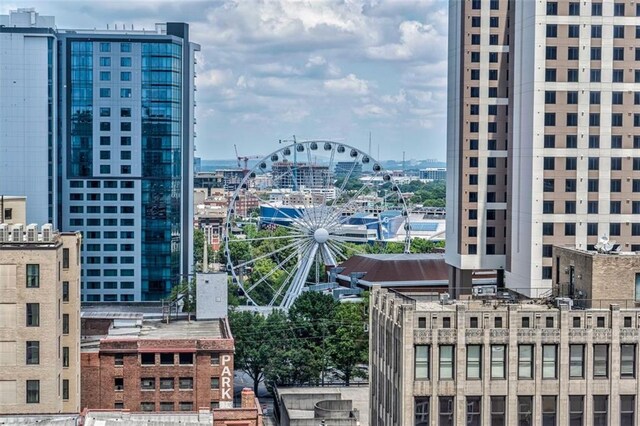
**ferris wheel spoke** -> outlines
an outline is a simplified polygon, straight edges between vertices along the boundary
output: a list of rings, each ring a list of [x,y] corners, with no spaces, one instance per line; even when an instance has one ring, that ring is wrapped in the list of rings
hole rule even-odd
[[[341,225],[340,219],[342,214],[346,212],[348,207],[354,206],[358,199],[365,189],[371,189],[371,184],[365,184],[352,196],[351,196],[347,202],[341,206],[335,208],[331,215],[327,218],[326,225],[330,227],[332,225]]]
[[[252,291],[259,285],[270,277],[278,271],[288,262],[298,255],[298,251],[295,251],[292,253],[279,263],[268,273],[263,276],[256,282],[251,285],[247,291]],[[292,270],[295,268],[291,268]]]
[[[300,244],[299,240],[288,244],[275,250],[272,252],[261,255],[250,260],[240,264],[233,267],[234,270],[242,268],[252,264],[259,260],[263,259],[288,249],[294,248]]]
[[[295,299],[300,293],[306,281],[313,263],[313,259],[318,248],[318,244],[312,244],[301,260],[301,264],[296,273],[291,284],[285,294],[283,302],[284,307],[288,309],[292,304]]]
[[[270,302],[271,307],[277,300],[285,289],[289,289],[292,283],[291,279],[292,280],[297,270],[295,268],[291,268],[282,284],[274,294]],[[312,243],[312,241],[303,248],[302,253],[306,253],[309,249]],[[294,253],[297,255],[301,255],[301,253]]]
[[[252,242],[270,240],[291,239],[304,238],[308,238],[308,235],[300,233],[295,234],[294,232],[294,234],[278,236],[263,237],[253,238],[240,239],[234,240],[232,241],[245,242]]]

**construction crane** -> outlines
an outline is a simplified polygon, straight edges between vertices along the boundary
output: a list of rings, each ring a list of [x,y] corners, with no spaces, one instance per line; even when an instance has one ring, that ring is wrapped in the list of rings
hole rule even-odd
[[[240,156],[238,153],[237,146],[238,145],[234,144],[234,147],[237,160],[237,164],[238,168],[244,167],[242,169],[245,174],[248,172],[248,161],[251,159],[260,159],[264,157],[259,155],[247,156]]]

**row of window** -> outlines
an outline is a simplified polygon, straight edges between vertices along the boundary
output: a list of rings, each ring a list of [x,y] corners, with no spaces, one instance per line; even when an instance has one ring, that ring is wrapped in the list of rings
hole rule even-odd
[[[132,58],[127,56],[122,56],[124,57],[120,57],[120,66],[123,67],[131,67],[132,65]],[[111,65],[111,59],[113,58],[109,57],[102,56],[100,57],[99,58],[99,65],[102,67],[110,67]]]
[[[543,236],[554,236],[554,223],[548,222],[543,222],[542,227]],[[564,236],[576,236],[576,223],[564,223]],[[609,235],[614,236],[621,236],[621,223],[609,223]],[[587,230],[587,235],[592,236],[598,235],[597,231],[598,227],[598,223],[588,223]],[[640,223],[633,223],[631,226],[631,236],[640,236]]]
[[[564,179],[564,192],[576,192],[577,188],[577,179],[573,178]],[[622,179],[610,179],[610,193],[618,193],[622,192]],[[553,185],[555,188],[554,179],[546,179],[542,182],[547,181],[542,185]],[[593,179],[591,185],[597,186],[597,179]],[[636,184],[632,184],[632,188],[636,193],[635,189],[639,189]],[[638,181],[638,179],[634,179],[634,181]],[[545,191],[548,192],[554,192],[552,191]]]
[[[103,201],[118,201],[118,193],[105,193],[101,195],[100,193],[86,193],[86,201],[100,201],[102,197]],[[81,193],[70,193],[68,198],[72,201],[81,201],[85,200],[85,194]],[[130,193],[120,193],[120,201],[134,201],[134,194]]]
[[[40,303],[27,303],[25,311],[25,322],[27,327],[40,327]],[[62,314],[62,320],[63,334],[69,334],[69,314]],[[39,348],[39,342],[33,342],[35,347]],[[68,295],[67,300],[68,302]]]
[[[135,258],[132,256],[122,256],[119,258],[116,256],[103,256],[105,257],[97,256],[88,256],[85,260],[85,265],[94,264],[119,264],[117,263],[124,264],[131,264],[135,263]]]
[[[543,200],[543,214],[555,214],[555,201],[551,200]],[[611,201],[609,204],[609,214],[622,214],[622,201]],[[576,214],[576,201],[566,201],[564,203],[564,210],[559,213],[572,214]],[[587,201],[587,214],[599,214],[599,201]],[[631,204],[631,214],[640,214],[640,202],[634,200]],[[589,192],[597,192],[597,190],[592,188],[597,188],[597,179],[589,179]],[[590,232],[590,229],[594,229],[593,233],[597,228],[598,223],[587,223],[587,235],[598,235]],[[632,231],[632,235],[637,235],[636,231]],[[619,230],[619,222],[615,227]],[[638,224],[636,223],[631,225],[638,227]],[[547,187],[545,182],[545,184],[545,190]]]
[[[73,205],[69,207],[69,212],[73,214],[82,214],[86,212],[88,214],[98,214],[102,213],[109,214],[116,214],[118,210],[117,206],[104,206],[96,205],[86,206],[78,205]],[[126,214],[130,214],[135,212],[135,206],[120,206],[119,213]],[[133,238],[133,233],[130,231],[121,231],[122,238]],[[115,238],[118,237],[111,232],[109,233],[110,236],[104,238]],[[89,238],[97,238],[95,237],[90,237],[86,236]]]
[[[86,284],[86,288],[89,290],[94,290],[103,288],[106,289],[118,289],[118,282],[114,281],[105,281],[104,283],[93,281],[88,281]],[[130,281],[123,281],[119,283],[119,289],[134,289],[134,282]],[[80,284],[83,285],[85,284]]]
[[[111,71],[101,71],[100,74],[100,81],[111,81]],[[120,81],[131,81],[131,77],[132,73],[128,71],[122,71],[124,72],[120,72]]]
[[[101,181],[104,188],[118,188],[118,181],[112,180],[98,181],[100,180],[88,180],[86,184],[87,188],[101,188]],[[120,188],[134,188],[134,181],[128,180],[120,181]],[[84,181],[72,180],[74,181],[70,181],[70,188],[84,188]],[[77,195],[82,195],[81,193]]]
[[[107,121],[102,121],[99,123],[99,127],[100,131],[111,131],[111,122]],[[130,122],[120,122],[120,131],[131,131],[132,127],[132,123]]]
[[[26,403],[31,404],[35,404],[40,403],[40,380],[26,380]],[[61,383],[61,392],[63,400],[69,400],[69,380],[63,379]]]
[[[488,87],[488,98],[499,98],[499,87]],[[475,98],[480,98],[480,87],[470,87],[470,97]],[[509,96],[509,87],[503,85],[502,89],[504,92],[501,97],[506,98]]]
[[[114,294],[107,294],[103,295],[97,294],[88,294],[86,295],[81,295],[81,301],[94,302],[98,302],[102,301],[109,302],[113,302],[118,301],[118,297],[121,302],[134,301],[134,294],[122,294],[118,295]]]
[[[576,24],[571,24],[566,26],[567,28],[567,38],[580,38],[580,25]],[[546,24],[546,38],[558,38],[558,24]],[[625,25],[613,25],[613,39],[625,39]],[[602,38],[602,25],[591,25],[590,33],[592,38]],[[640,26],[635,26],[635,37],[640,39]]]
[[[624,113],[611,113],[611,126],[616,127],[624,127]],[[565,114],[565,126],[578,126],[578,112],[570,112]],[[544,126],[556,126],[556,119],[557,113],[553,112],[546,112],[544,115]],[[600,121],[601,113],[589,113],[588,116],[589,122],[589,126],[594,127],[600,126]],[[640,114],[636,113],[632,116],[633,127],[640,127]],[[478,131],[478,123],[470,123],[470,131],[474,132]],[[493,131],[488,129],[489,133]],[[490,126],[492,123],[488,123]],[[498,128],[494,126],[494,129]]]
[[[623,157],[610,157],[610,170],[617,171],[623,170]],[[578,157],[565,157],[565,166],[564,170],[577,170]],[[555,170],[556,159],[561,157],[544,157],[543,162],[544,170]],[[601,157],[587,157],[588,166],[588,170],[599,170]],[[640,157],[633,157],[631,162],[633,171],[640,171]]]
[[[493,81],[499,80],[500,70],[496,69],[489,69],[488,72],[488,80]],[[470,69],[470,76],[471,80],[480,80],[480,69]],[[509,81],[509,71],[504,69],[503,74],[505,81]],[[490,108],[496,105],[489,105]],[[475,58],[474,54],[471,56]],[[480,62],[478,60],[473,62]]]
[[[611,91],[612,101],[612,105],[622,105],[624,100],[624,92],[620,91]],[[578,104],[579,91],[565,91],[566,95],[566,104]],[[589,104],[594,105],[599,105],[601,102],[601,91],[589,91]],[[547,90],[545,93],[545,104],[556,104],[557,98],[557,92],[552,90]],[[640,92],[633,92],[634,105],[640,105]]]
[[[625,69],[612,69],[612,83],[625,83]],[[589,82],[602,82],[602,69],[589,69]],[[545,82],[557,82],[557,70],[554,68],[545,68]],[[579,82],[579,69],[567,69],[567,82]],[[626,82],[631,82],[640,83],[640,70],[633,70],[629,69],[629,71],[634,71],[633,79],[629,78]]]
[[[118,251],[117,245],[113,244],[105,244],[103,245],[95,243],[87,243],[85,246],[87,251],[94,251],[98,252],[103,251]],[[119,251],[134,251],[134,244],[120,244]],[[129,223],[130,222],[122,222],[125,220],[121,220],[121,226],[133,226],[133,222]]]
[[[102,275],[106,277],[117,277],[115,276],[129,277],[134,276],[134,269],[120,269],[119,274],[117,269],[87,269],[86,277],[97,277]],[[122,250],[125,251],[133,251],[133,249],[129,250]]]
[[[547,1],[546,6],[546,14],[549,16],[558,16],[558,1]],[[580,2],[576,1],[569,2],[567,12],[569,16],[580,16]],[[614,2],[613,7],[613,16],[624,17],[626,4],[622,2]],[[591,5],[591,16],[603,16],[603,2],[593,2]],[[635,16],[640,16],[640,5],[636,5],[635,12]]]
[[[469,321],[466,325],[467,328],[474,329],[480,328],[480,317],[476,316],[470,316]],[[439,325],[439,328],[447,329],[452,327],[452,317],[447,316],[443,316]],[[531,316],[521,316],[520,328],[528,329],[532,327]],[[555,328],[556,324],[556,318],[553,316],[546,316],[544,320],[545,328]],[[605,328],[607,324],[606,317],[604,316],[596,316],[596,328]],[[494,316],[493,328],[503,328],[504,324],[502,316]],[[578,316],[574,316],[572,319],[572,328],[582,328],[582,318]],[[623,328],[631,328],[633,323],[631,316],[623,316]],[[418,328],[423,329],[427,328],[427,317],[418,317]]]
[[[156,353],[141,353],[139,361],[141,366],[164,365],[172,365],[176,364],[176,354],[172,353],[158,353],[156,357]],[[193,365],[194,361],[194,353],[177,353],[177,363],[181,365]],[[210,365],[220,365],[220,354],[215,352],[210,354]],[[122,366],[124,362],[124,354],[114,354],[114,366]]]
[[[613,149],[623,149],[623,135],[611,135],[610,146]],[[577,135],[565,135],[565,148],[578,148],[578,139]],[[544,135],[544,148],[556,148],[556,135]],[[588,148],[600,148],[600,135],[589,135],[588,140]],[[633,139],[633,148],[635,149],[640,148],[640,136],[634,134]]]
[[[156,378],[150,377],[145,377],[140,379],[140,390],[147,391],[149,390],[154,391],[156,390]],[[174,390],[175,388],[175,378],[170,377],[168,378],[159,378],[159,390],[163,391]],[[177,390],[193,390],[194,381],[192,377],[179,377]],[[116,377],[114,380],[114,391],[125,391],[124,378],[120,377]],[[216,376],[215,377],[211,377],[210,386],[212,390],[216,390],[220,389],[220,377]]]
[[[156,402],[140,402],[140,410],[144,412],[152,412],[156,411]],[[194,406],[193,402],[187,401],[182,401],[178,403],[178,411],[194,411]],[[175,402],[160,402],[159,405],[160,411],[175,411]],[[116,402],[114,406],[115,409],[124,409],[124,403],[120,402]],[[218,402],[211,402],[211,408],[218,408]]]
[[[40,365],[40,341],[26,341],[25,362],[26,365]],[[69,347],[62,347],[62,357],[63,367],[68,368],[69,366]],[[66,324],[67,325],[63,324],[63,333],[68,335],[69,331],[69,326],[68,317],[67,315]]]
[[[555,344],[542,344],[539,353],[536,344],[519,344],[517,351],[517,379],[534,379],[536,368],[540,368],[542,379],[558,379],[559,369],[559,346]],[[489,378],[493,380],[507,379],[508,353],[509,349],[508,345],[498,344],[489,346],[490,355]],[[610,344],[592,344],[592,374],[594,379],[608,378],[610,374]],[[456,379],[455,364],[456,345],[438,345],[438,380],[452,380]],[[466,345],[466,380],[481,380],[483,376],[483,345]],[[586,344],[569,344],[569,379],[584,379],[586,372]],[[619,360],[614,360],[619,367],[619,378],[636,378],[636,344],[621,344]],[[431,380],[431,345],[415,345],[415,353],[414,376],[416,380]],[[536,352],[540,358],[541,363],[536,361]]]
[[[114,218],[110,218],[102,219],[95,218],[91,219],[86,219],[86,226],[101,226],[101,220],[102,222],[102,226],[118,226],[118,219]],[[69,221],[70,226],[85,226],[85,219],[79,218],[71,218]],[[133,219],[120,219],[120,226],[133,226]]]
[[[465,424],[469,426],[480,426],[482,422],[482,396],[466,396],[465,420],[459,419],[455,423],[455,396],[439,396],[438,401],[437,422],[438,426],[452,426],[456,424]],[[556,426],[558,422],[558,395],[541,395],[540,417],[544,426]],[[585,395],[569,395],[568,402],[569,424],[573,426],[582,426],[586,423],[585,408]],[[532,426],[534,416],[534,397],[518,395],[517,401],[516,426]],[[606,426],[609,422],[609,395],[594,395],[592,407],[592,424],[596,426]],[[506,426],[507,412],[506,396],[490,396],[490,426]],[[635,395],[621,395],[619,413],[620,425],[631,426],[635,424]],[[431,398],[427,397],[416,397],[414,401],[415,405],[414,426],[431,426],[430,418]]]
[[[625,47],[612,47],[612,57],[614,61],[623,61],[625,58]],[[545,58],[548,60],[558,60],[558,46],[547,46],[545,52]],[[594,61],[598,61],[602,60],[602,47],[598,46],[590,47],[590,60]],[[579,60],[579,47],[575,46],[569,46],[567,49],[567,60]],[[635,48],[634,61],[640,61],[640,48]]]
[[[131,98],[132,96],[132,89],[130,88],[121,88],[120,91],[120,98]],[[100,88],[99,90],[99,94],[100,98],[110,98],[111,96],[111,88]],[[101,130],[103,130],[102,127]]]
[[[99,47],[100,52],[105,53],[111,52],[111,47],[112,43],[108,42],[100,42]],[[120,52],[122,53],[126,53],[131,52],[132,46],[132,44],[127,42],[121,42],[123,43],[118,43],[120,46]]]

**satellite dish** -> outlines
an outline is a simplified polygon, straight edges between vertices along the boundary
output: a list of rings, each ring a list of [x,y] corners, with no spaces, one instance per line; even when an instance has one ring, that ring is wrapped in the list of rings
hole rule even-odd
[[[606,234],[599,238],[598,243],[594,246],[599,253],[608,254],[612,251],[615,245],[615,241],[610,240],[609,238]]]

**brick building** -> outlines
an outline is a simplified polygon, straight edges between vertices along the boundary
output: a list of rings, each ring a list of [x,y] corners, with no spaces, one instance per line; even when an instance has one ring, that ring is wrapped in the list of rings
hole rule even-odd
[[[234,342],[226,319],[187,322],[182,320],[167,324],[159,321],[143,321],[140,315],[112,314],[112,320],[105,335],[99,338],[95,334],[105,329],[105,318],[83,318],[84,337],[81,356],[82,368],[82,408],[93,409],[123,409],[132,412],[172,412],[176,411],[193,412],[201,408],[233,408],[233,364]]]

